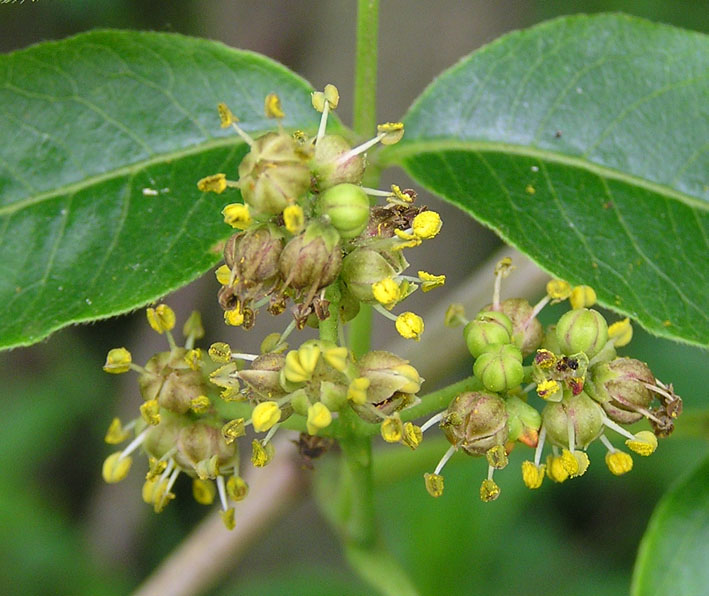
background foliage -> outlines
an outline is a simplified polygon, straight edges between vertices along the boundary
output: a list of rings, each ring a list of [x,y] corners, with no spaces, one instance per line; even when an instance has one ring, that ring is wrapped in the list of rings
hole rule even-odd
[[[133,352],[139,362],[162,345],[145,332],[143,313],[136,317],[65,330],[37,347],[0,354],[1,401],[4,414],[0,436],[0,459],[6,472],[0,482],[0,593],[124,594],[147,575],[204,513],[187,499],[179,499],[158,518],[139,501],[139,478],[118,487],[102,486],[99,471],[106,450],[100,439],[113,414],[134,411],[137,397],[129,378],[124,387],[99,370],[107,349],[116,345],[141,346]],[[421,487],[421,473],[432,466],[440,451],[432,444],[429,459],[419,456],[407,462],[403,450],[380,456],[378,506],[388,543],[426,594],[468,594],[472,575],[483,594],[509,594],[531,584],[550,594],[627,594],[635,551],[653,508],[672,481],[707,453],[703,441],[677,436],[623,479],[612,478],[600,465],[575,482],[530,493],[510,474],[504,479],[503,498],[490,505],[478,503],[476,495],[482,464],[462,457],[452,460],[445,498],[433,502]],[[283,12],[281,3],[213,2],[149,3],[103,0],[96,2],[42,2],[0,6],[3,51],[18,48],[43,38],[57,38],[96,26],[153,28],[222,39],[230,45],[257,50],[276,58],[317,85],[336,81],[344,98],[350,97],[353,2],[324,2]],[[411,3],[391,2],[383,5],[380,118],[397,119],[435,74],[481,44],[512,28],[525,27],[552,15],[549,2],[511,2],[441,3],[437,11],[410,9]],[[214,594],[362,594],[365,589],[341,561],[337,543],[306,499],[254,547],[240,567]],[[673,379],[689,410],[706,404],[706,352],[639,335],[634,348],[638,358],[649,361],[659,378]],[[490,234],[448,210],[447,236],[471,238],[470,242],[440,248],[440,264],[429,267],[459,279],[466,271],[449,271],[453,262],[478,262],[495,245]],[[705,31],[709,24],[705,2],[680,4],[654,1],[641,4],[642,16]],[[193,302],[213,311],[215,284],[209,275],[202,284],[187,288],[170,300],[184,316]],[[619,2],[583,2],[583,9],[638,11],[634,4]],[[206,321],[210,334],[225,334],[218,318]],[[431,26],[445,31],[447,35],[429,35]],[[459,341],[458,331],[450,331],[450,341]],[[346,99],[339,114],[349,113]],[[469,367],[463,354],[461,371]],[[43,312],[52,312],[50,299]]]

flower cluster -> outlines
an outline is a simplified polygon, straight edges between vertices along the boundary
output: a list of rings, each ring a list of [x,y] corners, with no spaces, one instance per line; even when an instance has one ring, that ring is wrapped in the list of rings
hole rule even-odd
[[[620,475],[629,471],[633,464],[632,455],[616,448],[605,434],[610,430],[623,437],[629,450],[646,457],[655,451],[658,437],[664,437],[671,433],[677,416],[681,413],[682,401],[669,386],[656,379],[646,364],[635,359],[617,355],[616,349],[628,345],[633,335],[628,318],[609,325],[601,313],[590,308],[596,301],[595,292],[588,286],[572,287],[564,281],[554,280],[547,283],[547,295],[535,306],[520,298],[500,300],[500,282],[511,271],[511,262],[507,258],[497,265],[493,301],[468,322],[460,305],[452,305],[447,314],[447,325],[465,324],[463,334],[469,351],[475,360],[473,370],[479,389],[458,395],[445,411],[433,416],[422,428],[422,432],[438,423],[451,445],[432,474],[425,474],[425,485],[430,494],[437,497],[443,493],[443,478],[440,473],[448,459],[458,450],[470,455],[487,457],[488,473],[479,490],[482,501],[491,501],[498,497],[501,490],[493,478],[494,471],[507,465],[509,452],[519,442],[535,449],[533,460],[523,461],[522,479],[529,489],[539,488],[545,476],[557,483],[584,474],[590,463],[585,449],[597,439],[607,448],[606,463],[612,474]],[[568,300],[572,309],[561,316],[556,324],[544,329],[536,317],[547,303]],[[633,434],[624,427],[644,418],[648,420],[654,432],[644,430]],[[528,394],[533,392],[545,403],[541,410],[529,403]],[[542,464],[543,448],[548,441],[553,450]]]
[[[394,316],[390,311],[419,287],[425,292],[443,284],[446,277],[419,271],[417,276],[403,275],[408,265],[402,251],[437,235],[442,225],[437,213],[415,205],[416,192],[393,186],[386,192],[361,186],[366,164],[365,151],[376,143],[393,144],[403,136],[403,124],[380,124],[375,138],[353,149],[342,136],[326,134],[328,114],[340,101],[335,87],[330,85],[311,96],[314,108],[323,113],[318,133],[311,139],[301,132],[289,134],[280,125],[284,114],[276,94],[266,97],[265,115],[278,120],[278,130],[254,139],[238,126],[238,120],[224,104],[218,105],[222,126],[233,128],[251,148],[239,165],[237,182],[217,173],[199,180],[198,189],[220,194],[230,188],[239,189],[243,203],[228,204],[222,211],[225,222],[237,230],[224,245],[224,263],[215,273],[221,288],[217,296],[227,325],[253,328],[260,308],[279,315],[291,304],[292,319],[283,332],[265,337],[259,354],[240,353],[224,342],[213,343],[205,352],[194,344],[205,335],[197,312],[184,325],[184,346],[177,346],[173,336],[176,315],[165,303],[146,311],[151,328],[167,337],[168,350],[154,355],[143,367],[134,363],[128,349],[111,349],[103,369],[111,374],[136,370],[143,402],[138,417],[125,426],[115,418],[105,438],[110,445],[130,440],[127,447],[110,455],[103,465],[104,480],[118,483],[129,473],[133,453],[140,448],[147,455],[149,467],[142,496],[159,513],[174,497],[172,487],[181,472],[193,479],[193,494],[198,503],[209,504],[219,497],[224,523],[230,530],[235,524],[232,502],[244,499],[249,489],[239,470],[238,439],[252,432],[251,461],[256,468],[266,466],[274,455],[272,438],[281,424],[302,431],[299,444],[308,460],[323,452],[342,415],[355,415],[370,424],[379,425],[385,440],[417,446],[422,432],[410,423],[403,424],[397,413],[415,402],[423,380],[407,360],[385,351],[371,351],[356,359],[346,346],[343,325],[357,314],[362,304],[369,304],[393,321],[400,335],[417,341],[423,332],[423,319],[409,311]],[[332,327],[327,339],[308,340],[291,350],[286,340],[295,329],[321,325],[325,321]],[[384,204],[376,205],[376,197],[383,197]]]

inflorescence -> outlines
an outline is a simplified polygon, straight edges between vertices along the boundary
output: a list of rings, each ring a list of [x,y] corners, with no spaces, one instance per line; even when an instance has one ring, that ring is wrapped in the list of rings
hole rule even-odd
[[[458,304],[448,309],[447,325],[465,324],[464,339],[475,361],[473,370],[480,389],[456,395],[448,407],[420,427],[401,418],[400,412],[416,402],[423,380],[410,362],[388,351],[371,351],[357,358],[347,347],[344,327],[366,303],[392,321],[402,337],[419,341],[424,330],[423,319],[411,311],[391,312],[418,287],[425,292],[444,284],[446,277],[421,271],[409,276],[404,252],[439,234],[441,216],[415,203],[416,192],[393,185],[387,191],[362,187],[367,151],[376,144],[396,144],[404,134],[402,123],[382,123],[373,139],[353,148],[344,137],[327,133],[328,115],[340,102],[336,87],[330,85],[312,95],[312,106],[323,115],[316,136],[286,132],[280,123],[285,114],[275,93],[265,99],[265,115],[277,121],[277,130],[254,139],[238,125],[238,119],[224,103],[217,106],[222,127],[233,129],[251,148],[239,165],[236,182],[220,172],[198,180],[198,190],[220,194],[238,188],[243,202],[227,203],[222,212],[225,222],[237,231],[224,243],[224,264],[217,269],[218,299],[226,324],[251,329],[262,309],[276,316],[288,309],[292,317],[283,332],[265,337],[259,354],[242,353],[219,341],[204,350],[194,344],[205,335],[199,314],[194,311],[183,326],[184,346],[178,346],[173,336],[176,315],[165,303],[146,310],[150,327],[167,338],[168,349],[138,366],[124,347],[109,351],[103,370],[110,373],[136,372],[143,401],[137,417],[126,425],[114,418],[105,437],[108,444],[128,444],[104,460],[103,478],[116,483],[128,475],[135,451],[142,450],[149,460],[142,498],[159,513],[174,497],[172,489],[181,472],[192,478],[194,499],[203,504],[220,503],[225,526],[235,527],[233,503],[246,497],[249,487],[240,474],[239,439],[252,431],[251,462],[256,467],[266,466],[274,455],[272,439],[279,427],[291,417],[302,422],[291,426],[303,429],[299,442],[308,461],[325,450],[336,419],[349,411],[378,428],[383,439],[415,449],[428,429],[438,424],[451,444],[433,473],[425,475],[426,488],[434,497],[443,494],[442,468],[455,451],[488,458],[489,472],[479,491],[484,502],[495,499],[501,491],[493,479],[494,470],[507,466],[509,452],[517,441],[535,449],[534,459],[523,463],[522,478],[529,488],[539,488],[545,475],[558,482],[583,474],[589,465],[585,447],[598,438],[607,448],[606,464],[614,474],[623,474],[633,467],[630,455],[615,448],[604,433],[610,429],[624,436],[629,449],[644,456],[654,452],[658,437],[670,434],[682,401],[640,361],[616,355],[616,349],[629,343],[633,331],[627,318],[609,327],[601,314],[589,308],[595,301],[593,289],[556,280],[548,283],[547,296],[534,307],[523,299],[500,300],[501,281],[512,269],[508,259],[498,265],[493,301],[468,322]],[[544,331],[536,316],[547,303],[570,299],[572,309]],[[326,339],[308,340],[291,350],[286,340],[295,329],[331,325]],[[624,426],[647,418],[655,431],[628,432]],[[541,412],[527,402],[531,391],[548,403]],[[544,442],[552,443],[552,453],[541,463]],[[242,408],[235,417],[234,402]]]

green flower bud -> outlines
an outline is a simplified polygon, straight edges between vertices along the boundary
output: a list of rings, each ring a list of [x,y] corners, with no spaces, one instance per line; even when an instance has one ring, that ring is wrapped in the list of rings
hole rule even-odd
[[[161,413],[159,425],[151,426],[146,436],[142,446],[146,453],[158,460],[175,447],[179,433],[189,422],[188,418],[164,411]]]
[[[286,283],[296,289],[311,289],[315,291],[332,283],[337,277],[342,266],[342,253],[337,232],[332,228],[315,222],[310,224],[304,232],[290,240],[281,253],[279,261],[280,272]]]
[[[284,132],[270,132],[255,140],[250,151],[243,159],[239,166],[239,187],[245,202],[256,212],[273,215],[280,214],[288,205],[293,203],[309,189],[311,177],[307,163],[308,155],[304,153],[305,146],[298,144],[291,136]]]
[[[495,311],[481,311],[474,320],[466,324],[463,331],[465,342],[472,356],[476,358],[488,349],[493,344],[507,344],[511,342],[512,326],[512,322],[504,313]]]
[[[174,457],[177,463],[189,473],[191,470],[200,477],[212,477],[218,474],[220,468],[233,466],[237,457],[237,441],[227,444],[222,434],[221,429],[213,427],[203,423],[194,423],[181,429],[177,438],[177,452]]]
[[[381,252],[365,247],[356,249],[344,258],[342,270],[342,277],[351,295],[364,303],[377,303],[373,296],[372,285],[387,278],[393,278],[401,273],[408,265],[402,254],[402,251],[392,252]]]
[[[526,299],[518,298],[513,298],[501,302],[499,312],[505,313],[512,323],[512,341],[521,349],[523,357],[530,355],[540,346],[543,335],[543,329],[536,317],[530,318],[533,312],[533,308]],[[492,311],[492,305],[488,305],[482,311]]]
[[[561,348],[556,334],[556,325],[550,325],[545,329],[541,345],[542,348],[554,354],[562,354]]]
[[[507,423],[508,417],[504,400],[496,394],[484,392],[467,392],[457,396],[448,407],[444,420],[441,424],[444,433],[451,444],[462,447],[464,451],[470,455],[485,455],[489,449],[504,444],[508,438],[508,428]]]
[[[291,394],[290,399],[290,404],[292,407],[294,412],[302,416],[307,416],[308,410],[311,405],[312,405],[307,393],[304,389],[300,389]]]
[[[334,412],[343,408],[347,403],[347,387],[340,384],[327,381],[322,381],[320,387],[320,401],[326,406],[329,411]]]
[[[497,344],[488,347],[488,349],[476,359],[473,370],[476,377],[481,380],[485,388],[494,392],[499,392],[511,389],[517,386],[522,382],[524,375],[522,363],[522,354],[519,348],[510,344]]]
[[[158,353],[149,360],[144,367],[146,372],[141,374],[138,381],[141,394],[146,401],[157,400],[160,407],[180,414],[185,413],[190,409],[192,400],[208,392],[209,386],[201,371],[190,369],[185,359],[187,351],[183,348],[176,348],[169,352]]]
[[[358,300],[346,286],[341,285],[342,290],[341,293],[341,298],[339,306],[339,314],[341,323],[345,323],[351,320],[359,313],[360,307],[360,300]],[[342,266],[344,271],[344,262],[348,258],[346,256]]]
[[[608,329],[606,321],[597,310],[583,308],[572,310],[564,314],[559,320],[556,327],[556,334],[562,353],[569,355],[578,352],[584,352],[590,359],[600,352],[608,340]]]
[[[655,385],[655,379],[653,374],[646,364],[634,358],[620,357],[608,362],[600,363],[592,367],[590,377],[587,381],[587,392],[592,398],[601,403],[607,415],[613,420],[621,424],[629,424],[639,420],[646,414],[654,396],[645,384]]]
[[[370,205],[369,198],[361,187],[353,184],[346,183],[330,187],[320,195],[318,202],[318,208],[321,215],[327,217],[332,226],[337,230],[342,238],[347,239],[356,237],[366,228],[369,219]]]
[[[285,364],[285,355],[281,353],[275,353],[271,352],[258,356],[252,363],[250,369],[239,371],[238,378],[242,380],[246,386],[246,394],[249,400],[258,403],[265,401],[276,400],[286,395],[286,393],[279,382],[280,376],[280,372]]]
[[[323,191],[336,185],[344,183],[359,184],[362,179],[366,165],[366,160],[362,154],[354,155],[344,160],[340,159],[349,152],[351,147],[343,137],[335,135],[327,135],[317,141],[315,153],[310,165],[319,190]]]
[[[584,392],[566,397],[560,402],[549,402],[542,412],[542,422],[550,441],[554,444],[561,447],[570,448],[568,428],[569,424],[573,425],[575,440],[574,448],[584,449],[601,434],[603,427],[601,407]]]
[[[252,285],[266,282],[273,279],[279,272],[278,264],[280,255],[284,246],[283,233],[274,225],[264,225],[241,233],[235,234],[228,239],[224,251],[224,257],[227,267],[232,270],[236,269],[236,279],[244,284]]]

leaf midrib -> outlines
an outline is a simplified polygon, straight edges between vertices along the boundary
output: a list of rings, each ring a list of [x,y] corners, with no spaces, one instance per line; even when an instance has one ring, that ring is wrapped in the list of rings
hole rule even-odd
[[[388,148],[377,155],[375,159],[383,166],[400,165],[407,157],[416,157],[426,153],[449,151],[496,152],[538,159],[543,162],[554,163],[588,171],[606,180],[610,179],[619,181],[634,187],[642,188],[659,195],[678,200],[691,208],[709,211],[709,202],[667,186],[600,164],[565,154],[523,145],[518,145],[501,142],[485,141],[463,141],[456,139],[442,138],[429,141],[411,141],[402,146]]]
[[[48,191],[29,196],[4,206],[0,207],[0,216],[10,215],[27,207],[69,194],[73,194],[101,183],[128,175],[133,175],[151,166],[166,163],[208,151],[212,149],[227,147],[234,147],[245,144],[237,137],[222,137],[224,138],[215,137],[205,142],[194,145],[177,150],[159,154],[148,159],[144,159],[135,163],[112,169],[103,173],[89,176],[73,183],[64,185]]]

